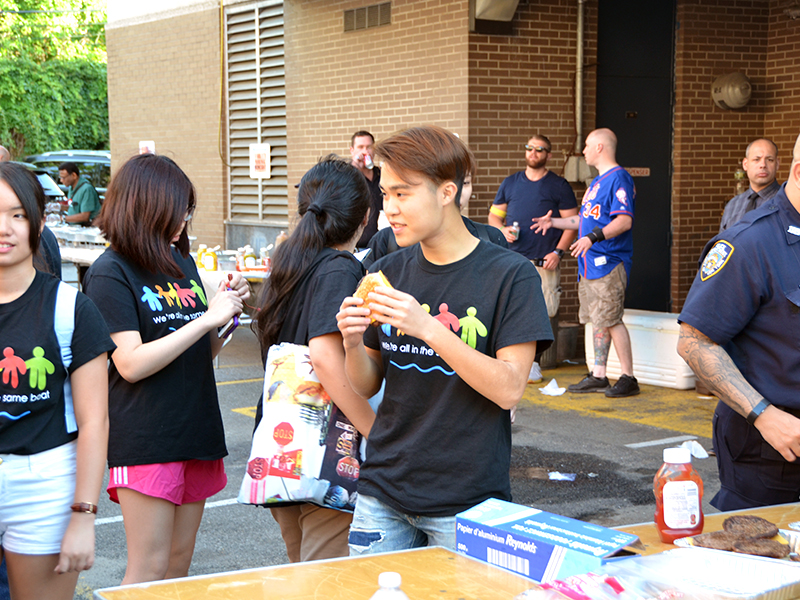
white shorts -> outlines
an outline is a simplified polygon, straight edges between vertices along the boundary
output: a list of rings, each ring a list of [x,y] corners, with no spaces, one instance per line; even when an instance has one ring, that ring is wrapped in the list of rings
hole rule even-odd
[[[76,473],[77,440],[52,449],[29,456],[6,454],[0,454],[0,547],[16,554],[35,555],[59,554],[61,543],[72,514],[70,507],[74,500]]]

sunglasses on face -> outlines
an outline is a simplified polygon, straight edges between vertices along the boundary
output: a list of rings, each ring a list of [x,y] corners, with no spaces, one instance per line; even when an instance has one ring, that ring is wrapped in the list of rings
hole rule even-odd
[[[526,144],[525,147],[524,145],[525,150],[530,151],[543,152],[550,153],[550,149],[542,146],[535,146]]]

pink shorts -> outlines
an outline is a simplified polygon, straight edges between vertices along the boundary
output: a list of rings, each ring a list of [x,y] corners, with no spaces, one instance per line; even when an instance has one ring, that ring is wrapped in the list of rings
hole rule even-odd
[[[207,499],[220,491],[225,487],[227,480],[222,459],[208,461],[208,460],[192,460],[185,461],[118,467],[111,468],[107,490],[111,500],[119,503],[116,488],[128,488],[149,496],[164,499],[177,505],[187,504]]]

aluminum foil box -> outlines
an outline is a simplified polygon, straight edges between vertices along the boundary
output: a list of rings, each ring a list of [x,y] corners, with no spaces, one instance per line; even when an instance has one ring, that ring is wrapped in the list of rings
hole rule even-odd
[[[495,499],[490,499],[456,516],[456,544],[459,552],[524,576],[540,583],[594,570],[609,558],[628,553],[622,550],[628,547],[642,547],[636,536],[532,508]]]

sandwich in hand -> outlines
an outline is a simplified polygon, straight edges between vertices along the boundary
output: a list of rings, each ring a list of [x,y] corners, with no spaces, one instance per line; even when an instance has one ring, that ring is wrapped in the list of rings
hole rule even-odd
[[[381,271],[368,274],[363,278],[353,296],[364,300],[363,306],[368,308],[371,302],[368,296],[369,292],[373,291],[376,287],[381,286],[394,289],[393,287]],[[371,314],[371,324],[375,324],[377,321]]]

